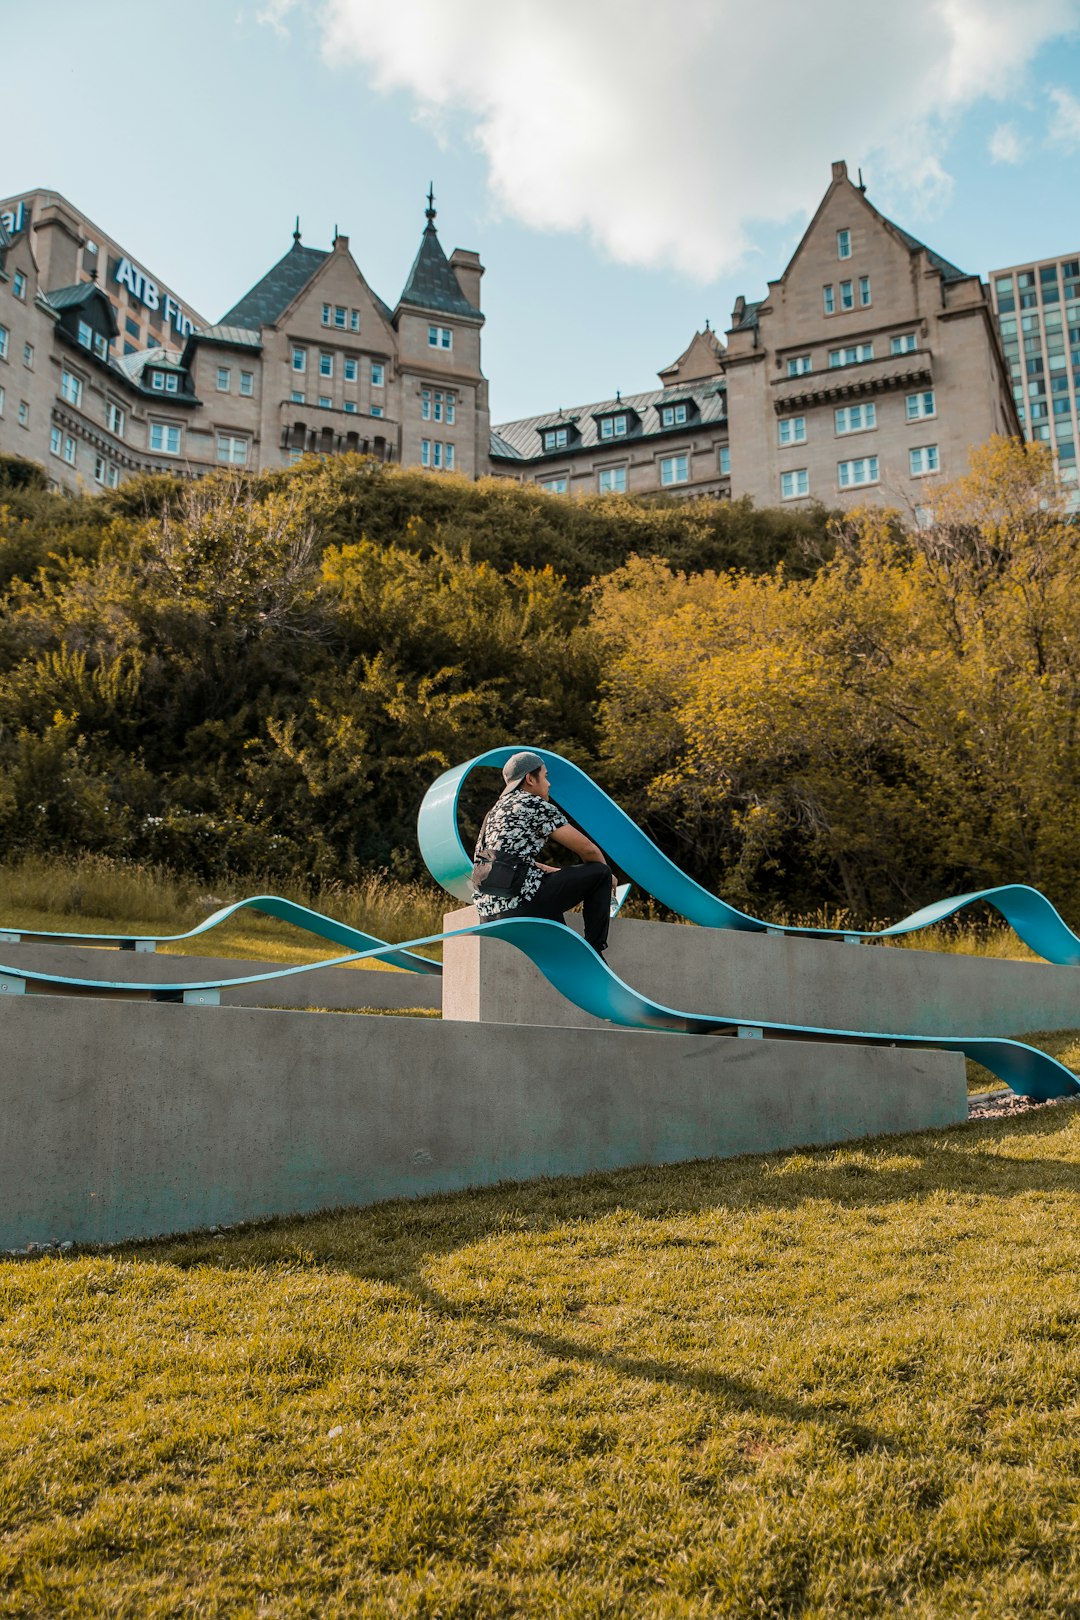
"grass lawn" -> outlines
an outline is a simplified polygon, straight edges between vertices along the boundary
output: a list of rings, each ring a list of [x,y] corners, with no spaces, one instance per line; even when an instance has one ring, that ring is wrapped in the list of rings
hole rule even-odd
[[[1003,1122],[825,1150],[537,1183],[112,1251],[0,1264],[0,1614],[26,1616],[712,1616],[1079,1616],[1080,1604],[1080,1107],[1070,1103]]]

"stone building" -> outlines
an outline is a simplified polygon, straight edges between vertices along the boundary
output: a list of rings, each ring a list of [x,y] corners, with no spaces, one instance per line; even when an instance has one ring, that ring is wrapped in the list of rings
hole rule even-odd
[[[684,355],[660,376],[663,390],[497,425],[492,437],[492,464],[498,472],[557,491],[654,490],[748,496],[759,506],[814,501],[837,507],[868,501],[919,510],[936,474],[955,477],[964,471],[970,448],[997,433],[1017,434],[1019,424],[987,290],[978,275],[968,275],[881,215],[838,162],[829,187],[783,275],[754,304],[738,298],[725,345],[711,332],[698,333]]]
[[[0,204],[0,449],[39,460],[58,484],[115,484],[134,471],[167,469],[194,475],[220,465],[254,468],[288,465],[307,453],[365,452],[387,460],[476,476],[488,471],[489,409],[480,355],[482,266],[476,252],[457,249],[448,260],[438,239],[431,194],[420,247],[394,310],[369,288],[342,234],[329,251],[303,246],[298,227],[287,254],[214,326],[200,319],[55,193],[36,193]],[[139,300],[147,300],[137,344],[130,333]]]

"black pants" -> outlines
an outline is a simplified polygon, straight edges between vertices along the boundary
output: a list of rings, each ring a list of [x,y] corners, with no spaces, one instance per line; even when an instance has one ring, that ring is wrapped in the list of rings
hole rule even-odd
[[[542,874],[540,888],[534,896],[518,905],[512,914],[546,918],[550,920],[564,922],[564,913],[578,904],[583,903],[585,940],[598,952],[603,952],[607,945],[612,893],[612,872],[608,865],[597,861],[566,867],[556,872]]]

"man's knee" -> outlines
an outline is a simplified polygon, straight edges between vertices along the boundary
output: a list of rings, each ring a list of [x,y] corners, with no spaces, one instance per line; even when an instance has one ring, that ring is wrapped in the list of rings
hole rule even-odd
[[[611,869],[605,862],[590,862],[582,864],[582,871],[588,874],[594,884],[598,885],[602,882],[611,883],[613,876]]]

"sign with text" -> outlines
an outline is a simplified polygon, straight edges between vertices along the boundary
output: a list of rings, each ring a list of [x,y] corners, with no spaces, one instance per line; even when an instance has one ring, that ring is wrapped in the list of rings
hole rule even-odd
[[[109,272],[111,281],[126,288],[133,299],[152,311],[161,310],[165,321],[181,338],[190,335],[195,329],[195,324],[170,293],[162,294],[156,283],[136,264],[126,257],[110,261]]]

